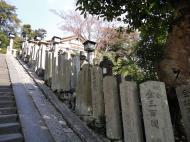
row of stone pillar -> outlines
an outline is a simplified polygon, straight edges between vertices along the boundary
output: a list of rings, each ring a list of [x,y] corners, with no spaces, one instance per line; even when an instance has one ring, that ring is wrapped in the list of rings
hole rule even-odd
[[[68,56],[66,52],[61,53],[60,52],[58,56],[58,52],[50,51],[46,51],[45,64],[45,70],[44,79],[51,88],[53,91],[64,92],[71,92],[73,93],[76,89],[76,84],[78,76],[78,74],[80,70],[80,60],[79,56],[75,55],[74,57],[74,55],[70,58],[68,58]]]
[[[45,50],[39,47],[37,48],[33,46],[27,51],[27,55],[31,55],[29,62],[36,62],[31,64],[36,72],[39,68],[44,68],[44,79],[48,85],[52,88],[53,91],[66,92],[76,92],[76,113],[82,117],[85,118],[94,120],[96,124],[101,126],[105,119],[106,132],[106,136],[110,139],[115,141],[120,140],[124,137],[124,142],[174,142],[174,136],[171,121],[168,105],[164,83],[153,81],[144,82],[138,87],[136,83],[134,82],[125,81],[123,78],[119,84],[118,80],[113,76],[103,76],[103,72],[101,68],[97,66],[93,66],[89,64],[85,64],[80,70],[80,58],[76,55],[70,58],[69,59],[66,52],[57,54],[59,53],[57,51]],[[182,113],[188,140],[190,141],[190,135],[188,131],[190,127],[190,95],[189,86],[182,86],[177,88],[177,94]]]
[[[76,111],[80,116],[93,118],[97,123],[101,123],[101,119],[105,117],[106,127],[106,135],[109,139],[114,140],[120,140],[124,137],[124,142],[143,142],[146,138],[146,142],[174,142],[174,136],[171,121],[169,109],[166,95],[165,86],[163,82],[150,81],[140,84],[140,93],[138,90],[138,85],[134,82],[125,81],[123,78],[120,84],[119,84],[115,76],[105,76],[103,79],[102,69],[97,66],[92,66],[88,64],[83,66],[82,70],[79,72],[79,76],[76,93]]]
[[[48,44],[44,42],[34,41],[25,41],[24,43],[23,41],[22,48],[22,58],[38,75],[43,76],[43,73],[45,69],[45,51],[48,50],[49,50]]]

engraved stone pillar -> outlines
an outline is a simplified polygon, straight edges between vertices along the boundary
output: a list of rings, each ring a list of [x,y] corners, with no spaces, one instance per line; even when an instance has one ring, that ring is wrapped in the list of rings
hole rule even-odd
[[[71,63],[71,89],[75,91],[76,91],[76,86],[78,78],[78,76],[80,69],[80,57],[79,56],[75,56],[70,60],[72,60]]]
[[[51,86],[52,76],[52,52],[49,52],[48,55],[48,70],[47,74],[49,75],[47,75],[48,81],[47,83],[50,87]]]
[[[104,97],[105,107],[106,125],[106,134],[108,138],[113,139],[121,139],[122,137],[121,119],[120,112],[119,101],[119,97],[117,85],[116,78],[112,76],[105,76],[103,80],[103,87]]]
[[[166,94],[165,88],[165,84],[161,82],[153,81],[150,81],[140,84],[140,93],[142,105],[143,114],[144,126],[145,126],[146,142],[174,142],[174,136],[171,121]]]
[[[51,87],[53,91],[56,91],[58,88],[58,84],[57,79],[58,81],[57,77],[58,79],[58,61],[57,52],[53,52],[52,57],[52,82]]]
[[[76,96],[76,110],[79,115],[86,116],[92,115],[92,102],[91,85],[91,65],[87,64],[86,63],[83,67],[83,68],[79,73],[79,77],[77,85]]]
[[[100,123],[100,121],[104,116],[105,109],[104,108],[104,104],[103,87],[103,77],[102,70],[101,68],[97,66],[93,66],[91,70],[91,81],[92,97],[92,104],[93,116],[98,123]]]
[[[127,142],[143,142],[143,136],[140,112],[139,108],[139,104],[137,88],[137,84],[134,82],[125,81],[125,79],[122,79],[122,83],[120,85],[120,91],[122,115],[123,121],[124,137],[124,141]]]
[[[177,88],[176,87],[177,96],[181,112],[183,121],[184,121],[184,125],[188,141],[189,142],[190,142],[190,131],[189,133],[190,127],[190,85],[183,85],[181,86]]]
[[[50,51],[46,50],[45,53],[45,64],[44,77],[44,81],[47,81],[48,79],[48,55],[49,53],[48,52]]]
[[[65,58],[62,60],[63,74],[62,73],[63,77],[62,80],[63,78],[63,85],[62,88],[63,86],[63,91],[70,91],[71,87],[71,83],[70,85],[71,79],[71,62],[68,58],[68,53],[65,53],[63,57]]]

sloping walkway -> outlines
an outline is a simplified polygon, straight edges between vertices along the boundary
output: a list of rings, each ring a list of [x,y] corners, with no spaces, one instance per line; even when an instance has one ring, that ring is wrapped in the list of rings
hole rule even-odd
[[[12,57],[11,56],[7,56],[7,62],[10,74],[12,84],[14,92],[18,106],[21,116],[21,122],[24,128],[23,132],[25,137],[25,141],[28,142],[78,142],[82,142],[81,140],[75,133],[68,125],[62,116],[43,94],[36,84],[33,80],[19,63],[19,62]]]
[[[23,136],[21,130],[21,124],[20,124],[15,100],[9,76],[9,74],[6,62],[5,55],[1,54],[0,55],[0,142],[23,142]]]
[[[53,93],[46,88],[42,87],[38,83],[24,67],[11,55],[0,55],[0,142],[102,142],[103,140],[98,137],[76,116],[60,102]],[[1,107],[4,108],[2,110],[1,112]],[[5,107],[5,111],[3,110]],[[6,100],[3,102],[1,101]]]

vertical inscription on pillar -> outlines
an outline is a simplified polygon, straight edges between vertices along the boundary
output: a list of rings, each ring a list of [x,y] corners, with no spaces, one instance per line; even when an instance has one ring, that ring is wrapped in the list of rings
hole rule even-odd
[[[146,141],[149,142],[174,142],[174,138],[171,121],[168,105],[167,100],[166,94],[165,87],[164,83],[160,82],[152,81],[147,81],[149,82],[142,83],[140,86],[140,92],[142,104],[143,116],[144,123],[145,127]]]
[[[189,134],[190,126],[190,85],[183,85],[181,86],[176,89],[177,95],[178,100],[182,116],[182,118],[184,122],[185,129],[188,141],[189,142],[190,142],[190,132]]]
[[[143,142],[143,135],[141,122],[139,106],[138,93],[137,88],[137,84],[134,82],[125,81],[125,79],[122,79],[122,83],[120,85],[120,89],[121,105],[123,122],[124,136],[124,141],[127,142]]]
[[[104,115],[104,104],[103,87],[103,80],[102,69],[100,67],[94,66],[93,66],[91,70],[91,81],[92,97],[92,104],[93,116],[97,122],[100,122],[101,119]]]

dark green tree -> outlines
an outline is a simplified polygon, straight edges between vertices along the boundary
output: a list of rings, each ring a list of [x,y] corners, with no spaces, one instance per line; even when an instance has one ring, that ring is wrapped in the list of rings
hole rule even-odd
[[[20,36],[16,35],[14,39],[14,44],[13,48],[19,50],[21,50],[22,46],[22,40]]]
[[[47,31],[45,30],[46,29],[40,28],[34,31],[34,37],[38,37],[37,36],[41,38],[42,39],[44,39],[46,37]]]
[[[7,47],[9,43],[9,39],[6,33],[0,31],[0,41],[1,45],[0,43],[0,48],[6,48]]]
[[[28,37],[28,39],[30,39],[34,37],[34,33],[30,24],[24,24],[21,28],[21,32],[23,37]]]
[[[5,2],[6,1],[0,0],[0,41],[1,45],[0,43],[1,51],[2,53],[6,53],[6,48],[9,44],[9,38],[8,36],[10,32],[15,34],[16,36],[17,32],[18,27],[19,29],[20,21],[17,16],[16,11],[16,7]]]

